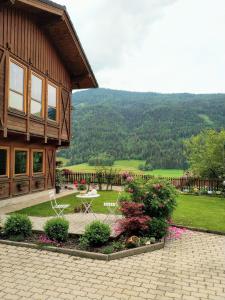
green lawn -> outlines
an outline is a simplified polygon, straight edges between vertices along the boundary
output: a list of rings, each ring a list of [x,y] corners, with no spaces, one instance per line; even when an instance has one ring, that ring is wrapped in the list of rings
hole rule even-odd
[[[174,213],[173,217],[174,223],[183,225],[212,230],[221,231],[225,232],[225,199],[223,198],[207,196],[182,195],[180,195],[177,201],[178,205]]]
[[[51,207],[51,203],[50,202],[47,202],[40,204],[18,211],[18,213],[25,214],[31,216],[39,216],[43,217],[50,216],[54,216],[55,214]],[[104,202],[115,202],[118,196],[118,192],[113,191],[107,192],[108,191],[103,191],[98,193],[102,196],[93,201],[93,210],[94,212],[103,213],[107,213],[107,209],[103,205]],[[70,204],[70,207],[64,211],[65,214],[74,212],[74,208],[79,206],[81,204],[81,200],[77,198],[76,199],[76,194],[72,194],[72,195],[65,196],[56,200],[60,204]]]
[[[61,161],[63,163],[63,167],[64,167],[69,163],[69,159],[67,159],[63,157],[57,157],[57,161]]]
[[[143,172],[138,169],[139,164],[144,164],[144,161],[140,160],[117,160],[113,166],[113,168],[117,170],[119,172],[128,171],[132,172],[136,174],[145,174],[158,176],[167,177],[179,177],[183,175],[183,170],[175,169],[160,169],[152,171],[149,171]],[[90,166],[86,163],[82,163],[84,164],[80,164],[67,167],[69,169],[75,172],[95,172],[95,167],[91,166]]]
[[[174,223],[186,226],[192,226],[194,227],[220,231],[225,232],[225,200],[224,198],[205,196],[179,195],[178,200],[177,199],[178,205],[173,216]],[[42,204],[36,205],[32,207],[24,209],[18,212],[32,216],[53,216],[54,212],[52,211],[50,201]],[[105,213],[108,211],[103,205],[104,202],[113,202],[117,200],[118,193],[113,191],[112,192],[100,191],[101,197],[94,201],[93,208],[94,212]],[[72,213],[75,207],[79,205],[80,201],[73,194],[62,198],[56,201],[60,203],[64,203],[72,205],[64,213]]]

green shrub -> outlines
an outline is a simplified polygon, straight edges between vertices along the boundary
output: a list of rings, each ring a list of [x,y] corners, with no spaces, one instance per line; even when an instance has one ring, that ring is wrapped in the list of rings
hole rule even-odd
[[[162,218],[164,218],[169,219],[171,216],[174,209],[176,205],[176,200],[177,192],[175,188],[170,182],[166,180],[165,180],[154,179],[150,180],[146,183],[144,188],[145,194],[143,201],[145,208],[145,213],[151,217]]]
[[[112,254],[114,251],[114,249],[113,245],[111,245],[104,247],[104,249],[102,251],[103,254]]]
[[[7,219],[4,225],[4,231],[6,235],[6,236],[14,238],[19,237],[20,241],[23,238],[30,236],[32,232],[32,224],[30,220],[26,215],[16,214],[11,214]]]
[[[66,220],[62,218],[55,218],[48,220],[45,225],[44,228],[45,233],[49,239],[55,241],[59,242],[63,242],[67,241],[68,237],[69,222]]]
[[[87,244],[90,246],[100,246],[104,244],[109,240],[111,231],[110,226],[99,221],[93,221],[92,223],[86,226],[84,235],[81,237],[80,241],[83,245],[85,242],[87,246]]]
[[[149,227],[148,234],[152,239],[152,237],[158,240],[166,236],[168,229],[169,226],[167,220],[160,218],[161,219],[153,218],[149,223]]]

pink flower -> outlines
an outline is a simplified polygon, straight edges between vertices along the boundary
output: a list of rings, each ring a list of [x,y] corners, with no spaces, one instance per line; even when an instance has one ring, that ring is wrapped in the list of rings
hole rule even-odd
[[[191,234],[191,232],[184,228],[179,228],[174,226],[170,226],[169,229],[168,239],[170,240],[173,239],[177,239],[181,238],[183,234],[187,233]]]
[[[131,182],[135,179],[131,176],[128,176],[126,180],[129,184]]]

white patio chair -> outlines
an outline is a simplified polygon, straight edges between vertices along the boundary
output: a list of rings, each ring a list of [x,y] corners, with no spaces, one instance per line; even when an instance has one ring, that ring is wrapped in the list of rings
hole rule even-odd
[[[55,193],[54,191],[50,191],[49,194],[49,198],[51,202],[51,206],[58,218],[59,217],[63,217],[63,213],[65,209],[66,209],[71,205],[67,204],[58,204],[56,200]]]
[[[109,221],[110,217],[110,216],[114,216],[114,219],[116,219],[116,210],[118,209],[119,205],[119,200],[121,193],[120,191],[118,194],[118,196],[116,202],[105,202],[104,201],[103,206],[107,208],[108,212],[108,213],[105,219],[104,218],[104,222]],[[110,221],[113,222],[113,220]]]

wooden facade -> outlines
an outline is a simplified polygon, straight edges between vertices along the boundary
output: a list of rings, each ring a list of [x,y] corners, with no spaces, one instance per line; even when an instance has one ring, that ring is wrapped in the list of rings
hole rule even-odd
[[[57,148],[69,146],[71,135],[71,95],[72,89],[97,87],[96,80],[65,8],[47,0],[0,0],[0,152],[2,148],[2,162],[0,157],[0,171],[2,163],[2,173],[0,177],[0,200],[5,198],[53,188],[55,183],[55,157]],[[21,155],[25,159],[27,164],[25,173],[25,166],[21,166],[23,174],[16,174],[15,170],[16,164],[15,158],[16,154]],[[38,156],[44,167],[39,166],[41,172],[34,173],[33,158]],[[17,148],[22,149],[19,153],[15,152]],[[38,85],[34,86],[36,81]]]

